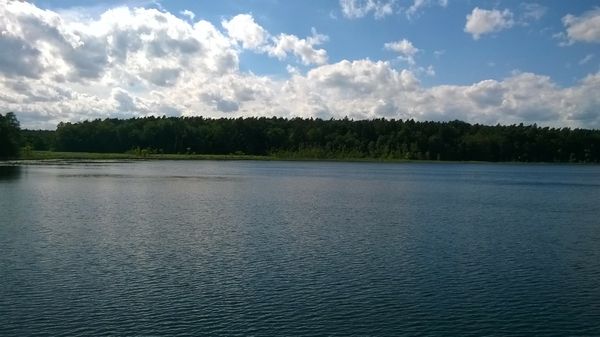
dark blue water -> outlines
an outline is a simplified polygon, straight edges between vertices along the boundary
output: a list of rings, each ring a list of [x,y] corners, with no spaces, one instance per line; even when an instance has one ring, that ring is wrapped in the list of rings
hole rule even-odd
[[[35,165],[0,168],[0,336],[49,335],[327,335],[600,335],[600,166],[557,165],[421,164],[310,163],[294,162],[193,162],[80,163]]]

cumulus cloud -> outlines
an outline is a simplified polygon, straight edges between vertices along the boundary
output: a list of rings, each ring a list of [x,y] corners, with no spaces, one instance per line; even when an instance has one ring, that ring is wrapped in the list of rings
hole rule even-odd
[[[42,10],[29,3],[13,1],[2,7],[0,26],[3,33],[0,43],[16,47],[14,40],[19,42],[19,48],[30,56],[21,61],[30,63],[23,71],[26,75],[33,67],[36,75],[74,81],[96,80],[127,77],[143,81],[168,83],[160,78],[168,75],[165,69],[169,69],[170,75],[180,73],[185,68],[193,68],[208,72],[225,72],[237,69],[237,55],[230,47],[229,41],[208,22],[201,22],[191,25],[170,14],[153,9],[132,9],[123,7],[109,10],[100,16],[97,20],[88,22],[66,22],[57,13]],[[21,54],[20,50],[15,50],[15,54]]]
[[[248,14],[240,14],[229,20],[222,21],[222,25],[232,39],[242,44],[243,48],[257,50],[265,45],[269,36],[266,30],[255,22],[253,17]]]
[[[389,50],[395,51],[402,54],[402,55],[409,56],[413,56],[419,51],[411,42],[406,39],[404,39],[399,41],[393,42],[385,43],[384,47]]]
[[[351,19],[361,18],[371,14],[372,13],[377,20],[389,15],[393,14],[394,10],[395,1],[393,0],[340,0],[340,4],[341,10],[344,16]]]
[[[470,14],[467,15],[466,20],[466,24],[464,28],[464,31],[472,35],[473,39],[478,40],[482,35],[501,31],[502,30],[510,28],[514,25],[513,14],[509,9],[499,10],[495,9],[491,10],[482,9],[475,7]]]
[[[137,109],[134,99],[127,91],[121,88],[114,88],[111,95],[116,104],[116,109],[121,112],[135,112]]]
[[[395,42],[389,42],[384,44],[384,48],[398,53],[400,54],[400,58],[405,61],[410,65],[415,65],[414,55],[420,50],[414,46],[408,39],[403,39]]]
[[[313,47],[324,42],[326,38],[315,31],[309,37],[300,38],[287,34],[271,35],[265,31],[264,39],[256,39],[258,30],[248,35],[234,33],[234,26],[218,28],[209,22],[201,20],[193,23],[166,12],[153,9],[119,7],[109,10],[93,19],[76,19],[38,8],[31,3],[12,1],[0,4],[0,111],[15,111],[25,128],[53,128],[61,121],[76,121],[113,116],[126,117],[154,115],[201,115],[209,117],[232,116],[262,116],[340,118],[346,116],[359,119],[380,117],[427,120],[446,120],[459,119],[474,123],[514,123],[527,122],[555,126],[600,127],[599,101],[600,73],[590,75],[574,86],[562,88],[547,77],[529,73],[516,73],[504,79],[483,81],[467,85],[441,85],[426,88],[419,82],[419,75],[434,74],[434,67],[399,69],[391,62],[363,59],[327,63],[326,52]],[[248,49],[255,48],[264,55],[284,59],[294,56],[301,63],[315,65],[303,72],[289,65],[287,78],[263,76],[240,70],[238,58],[245,42]],[[405,57],[417,55],[418,50],[409,40],[389,42],[388,48]],[[251,16],[239,21],[252,27]]]
[[[266,53],[281,60],[287,58],[289,54],[295,55],[300,62],[305,65],[317,64],[319,65],[327,62],[327,52],[323,49],[319,49],[315,46],[322,44],[328,40],[327,36],[319,33],[312,27],[312,35],[306,38],[300,38],[294,35],[282,33],[276,36],[273,36],[261,26],[255,22],[254,18],[248,14],[240,14],[229,20],[222,21],[222,25],[231,39],[241,44],[244,49],[249,49],[261,53]]]
[[[289,53],[294,55],[305,65],[315,64],[319,65],[327,63],[327,52],[323,49],[316,49],[315,46],[323,43],[328,40],[328,36],[317,33],[313,27],[312,36],[302,39],[290,34],[281,34],[273,38],[274,44],[272,47],[268,47],[268,53],[281,59],[286,58]]]
[[[218,111],[224,113],[231,113],[239,110],[239,104],[234,100],[226,98],[217,93],[218,94],[214,94],[207,93],[202,95],[202,99],[206,102],[214,107]]]
[[[562,21],[566,29],[566,35],[562,34],[567,38],[567,44],[571,44],[577,42],[600,43],[600,8],[594,9],[584,13],[580,16],[569,14],[563,17]]]
[[[418,75],[425,75],[431,77],[435,76],[436,72],[432,64],[426,67],[421,66],[417,66],[415,59],[415,55],[422,50],[415,47],[408,39],[403,39],[398,41],[385,43],[384,45],[384,49],[393,51],[399,54],[398,59],[404,62],[408,65],[409,70]]]
[[[306,76],[295,76],[285,84],[284,97],[295,97],[294,103],[289,105],[304,113],[300,115],[321,116],[323,111],[328,111],[327,116],[362,118],[386,117],[391,118],[413,118],[421,120],[448,120],[459,119],[471,122],[494,124],[498,123],[509,124],[524,122],[537,123],[541,125],[598,127],[600,123],[600,114],[590,112],[599,107],[598,100],[591,92],[600,88],[600,74],[590,76],[577,85],[569,88],[561,88],[548,77],[529,73],[518,73],[502,80],[487,80],[465,86],[451,85],[443,85],[426,88],[421,85],[413,72],[406,70],[395,70],[389,62],[363,60],[345,61],[322,66],[308,72]]]
[[[380,92],[382,96],[391,88],[401,91],[410,91],[417,88],[418,81],[413,74],[406,70],[398,71],[392,68],[388,62],[380,61],[375,62],[368,60],[362,60],[352,61],[344,60],[337,63],[316,68],[308,72],[306,79],[310,82],[325,89],[339,90],[340,93],[352,97],[370,95]]]
[[[40,73],[44,70],[44,66],[40,57],[41,53],[38,49],[30,45],[25,41],[16,37],[11,36],[3,30],[0,34],[0,71],[6,76],[12,77],[15,76],[24,76],[32,78],[39,77]],[[15,57],[15,55],[19,55],[19,57]]]
[[[147,114],[170,110],[163,104],[169,104],[174,95],[167,94],[162,103],[150,104],[153,99],[149,93],[155,90],[178,91],[182,84],[191,79],[219,77],[238,71],[238,55],[229,38],[224,35],[209,22],[201,21],[192,24],[182,20],[169,13],[153,9],[119,7],[106,11],[94,19],[90,19],[83,15],[64,17],[55,12],[41,9],[30,3],[17,1],[0,2],[0,80],[7,92],[0,102],[0,109],[26,112],[35,115],[38,121],[35,125],[49,127],[61,120],[77,120],[91,116],[100,117],[119,110],[134,111]],[[180,112],[186,107],[176,104]],[[135,91],[139,97],[126,94]],[[122,87],[121,91],[113,91],[114,87]],[[136,99],[127,100],[128,95]]]

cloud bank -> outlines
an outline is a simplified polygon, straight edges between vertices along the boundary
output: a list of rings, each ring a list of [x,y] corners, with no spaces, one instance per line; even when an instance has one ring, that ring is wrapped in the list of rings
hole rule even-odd
[[[326,51],[316,47],[327,41],[327,37],[313,30],[311,36],[301,37],[285,33],[271,34],[249,14],[241,14],[221,22],[219,27],[208,21],[192,19],[191,13],[176,15],[155,9],[118,7],[111,9],[92,19],[73,19],[19,0],[0,3],[0,111],[15,111],[25,128],[54,128],[58,122],[110,117],[131,117],[153,115],[184,116],[200,115],[211,117],[264,116],[338,118],[347,117],[359,119],[378,117],[427,120],[464,120],[472,123],[509,124],[522,122],[553,126],[600,127],[600,97],[600,73],[590,75],[571,87],[560,87],[547,77],[531,73],[515,73],[501,80],[487,80],[467,85],[422,86],[415,70],[397,68],[389,61],[364,59],[329,62]],[[306,71],[300,71],[292,64],[287,78],[261,76],[240,69],[240,55],[245,52],[254,52],[283,61],[308,67]],[[413,57],[418,50],[406,39],[385,46],[405,57]],[[478,35],[487,33],[491,28],[475,30]]]

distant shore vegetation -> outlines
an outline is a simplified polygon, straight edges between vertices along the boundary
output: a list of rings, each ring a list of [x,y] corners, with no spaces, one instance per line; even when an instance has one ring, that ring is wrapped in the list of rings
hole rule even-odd
[[[22,157],[61,157],[50,152],[63,153],[63,157],[69,157],[68,153],[122,154],[122,158],[152,158],[179,159],[190,158],[205,159],[220,155],[235,159],[251,156],[258,159],[389,160],[482,161],[498,162],[567,162],[600,163],[600,130],[539,127],[535,125],[504,125],[489,126],[458,121],[442,122],[421,122],[412,120],[378,119],[369,120],[294,118],[252,118],[150,117],[126,119],[99,119],[74,123],[60,123],[55,130],[21,130],[14,114],[9,113],[0,117],[0,158],[17,157],[19,148]]]

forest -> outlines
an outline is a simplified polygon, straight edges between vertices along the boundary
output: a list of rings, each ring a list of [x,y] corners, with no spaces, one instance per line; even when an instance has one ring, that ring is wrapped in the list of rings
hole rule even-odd
[[[600,162],[600,130],[539,127],[535,125],[501,125],[491,126],[466,123],[458,120],[446,122],[423,122],[411,120],[379,119],[370,120],[294,118],[221,118],[217,119],[198,117],[145,117],[128,119],[99,119],[74,123],[60,123],[55,131],[21,130],[21,146],[31,149],[70,152],[118,153],[133,152],[176,154],[211,154],[266,155],[278,158],[297,159],[355,159],[519,162]]]

